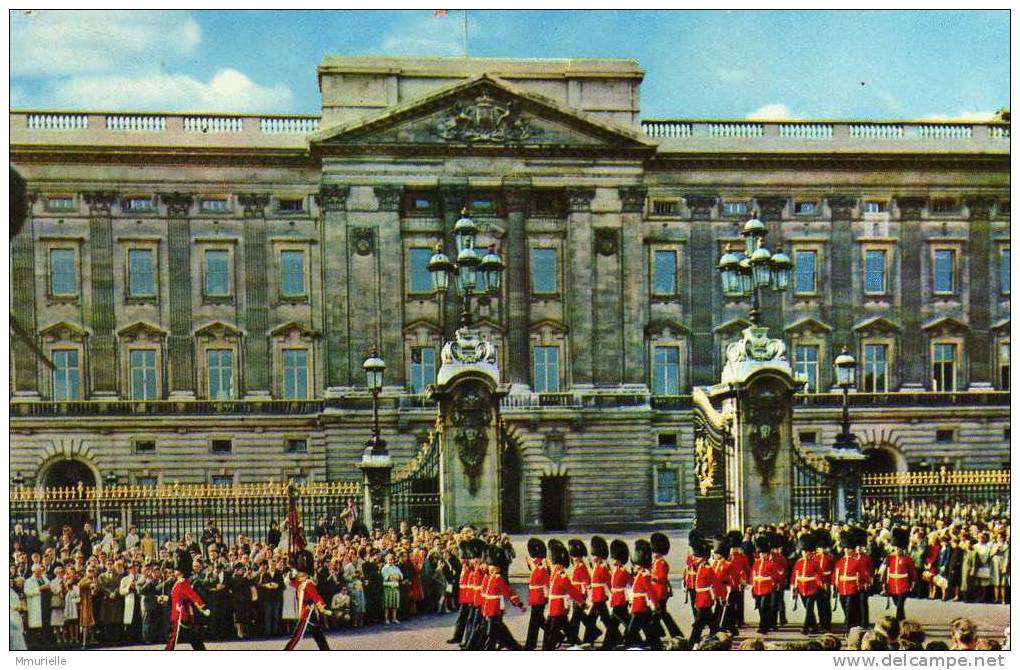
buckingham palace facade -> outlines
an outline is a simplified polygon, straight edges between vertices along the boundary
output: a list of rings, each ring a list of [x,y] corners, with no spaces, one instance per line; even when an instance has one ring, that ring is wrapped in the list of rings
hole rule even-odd
[[[715,264],[754,211],[766,223],[770,248],[781,244],[795,265],[789,293],[764,299],[763,322],[787,341],[788,358],[808,383],[795,406],[795,439],[803,449],[831,443],[839,429],[840,395],[834,385],[832,360],[845,344],[860,363],[851,405],[853,429],[873,471],[1003,468],[1009,463],[1009,115],[990,122],[642,119],[638,99],[644,71],[632,60],[418,59],[326,56],[317,71],[323,112],[314,116],[11,111],[11,165],[26,179],[30,214],[11,244],[11,473],[33,485],[59,485],[81,476],[102,482],[231,484],[293,477],[316,481],[353,480],[373,419],[361,361],[375,345],[387,364],[380,411],[384,437],[397,463],[412,457],[437,412],[423,391],[435,378],[439,349],[458,324],[459,297],[434,295],[426,265],[437,243],[452,248],[452,227],[465,208],[480,230],[478,247],[496,244],[507,267],[501,292],[476,306],[477,326],[498,350],[503,378],[513,387],[500,412],[513,439],[521,528],[597,526],[612,522],[682,523],[694,514],[691,388],[718,382],[723,348],[747,326],[748,301],[722,292]]]

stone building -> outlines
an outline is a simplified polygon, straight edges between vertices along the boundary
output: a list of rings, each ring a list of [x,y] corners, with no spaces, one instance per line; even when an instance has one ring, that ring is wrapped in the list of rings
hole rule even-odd
[[[838,429],[840,396],[834,392],[831,360],[845,343],[860,363],[851,420],[873,470],[1001,467],[1009,461],[1009,122],[650,120],[640,118],[641,68],[632,60],[401,59],[327,56],[318,68],[322,116],[12,111],[11,162],[25,177],[32,207],[24,228],[11,242],[11,315],[26,337],[11,336],[11,472],[33,484],[203,482],[222,485],[294,476],[318,481],[353,479],[372,421],[361,362],[374,344],[388,365],[381,409],[384,435],[398,463],[410,458],[435,416],[423,388],[434,379],[439,348],[458,323],[459,298],[433,296],[425,266],[437,242],[452,249],[452,227],[465,206],[481,229],[479,246],[496,243],[507,265],[502,292],[476,307],[481,330],[498,348],[504,380],[514,385],[501,410],[513,443],[504,459],[504,505],[524,528],[681,522],[694,514],[690,388],[718,381],[723,348],[746,327],[747,301],[723,294],[714,265],[755,209],[768,226],[770,247],[781,242],[796,265],[791,291],[763,302],[765,323],[786,338],[795,369],[809,380],[795,410],[796,438],[802,448],[831,443]]]

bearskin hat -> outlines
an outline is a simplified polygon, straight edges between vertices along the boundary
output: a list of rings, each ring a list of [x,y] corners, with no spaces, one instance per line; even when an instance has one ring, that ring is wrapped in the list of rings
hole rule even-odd
[[[704,539],[704,535],[701,531],[696,528],[689,530],[688,537],[688,542],[689,546],[693,546],[696,542]]]
[[[664,533],[658,532],[654,532],[650,537],[650,545],[652,548],[653,552],[662,555],[669,553],[670,543],[668,538]]]
[[[816,540],[813,533],[802,533],[797,539],[797,547],[799,551],[804,551],[813,552],[816,547]]]
[[[480,559],[480,562],[487,563],[487,552],[488,544],[480,538],[474,538],[472,541],[472,551],[475,558]]]
[[[773,549],[778,549],[783,550],[786,543],[786,538],[782,534],[775,532],[771,533],[769,538],[771,547]]]
[[[699,558],[706,559],[710,558],[711,548],[711,543],[705,540],[697,542],[690,548],[693,555]]]
[[[459,542],[459,549],[460,557],[466,560],[471,559],[476,557],[473,553],[473,549],[472,542],[467,540]]]
[[[830,531],[823,528],[819,528],[814,532],[816,547],[818,548],[827,549],[831,549],[833,545],[833,539]]]
[[[486,564],[499,567],[504,574],[509,563],[506,553],[502,547],[494,544],[486,545],[485,555],[486,557]]]
[[[585,558],[588,553],[586,545],[580,539],[574,538],[568,541],[568,553],[571,558]]]
[[[551,539],[548,543],[548,550],[550,559],[553,564],[563,567],[567,566],[569,563],[569,556],[566,547],[558,539]]]
[[[629,547],[623,540],[615,539],[611,541],[609,548],[610,555],[612,559],[621,563],[621,564],[625,564],[629,561],[630,553]]]
[[[867,530],[860,528],[854,528],[852,530],[855,546],[862,547],[860,546],[867,547],[869,540],[869,536]]]
[[[756,551],[760,553],[765,553],[769,552],[771,548],[771,544],[769,536],[763,533],[762,533],[755,536],[753,542]]]
[[[904,527],[892,527],[891,534],[892,532],[891,545],[901,550],[906,550],[909,545],[909,531]]]
[[[176,550],[174,569],[182,574],[185,579],[191,578],[193,565],[193,559],[189,551],[180,549]]]
[[[718,554],[722,556],[728,556],[730,548],[730,543],[728,538],[724,536],[719,536],[712,541],[712,553]]]
[[[635,541],[634,550],[630,560],[636,565],[645,568],[650,568],[652,564],[652,548],[649,542],[643,539],[639,539]]]
[[[743,543],[743,532],[734,529],[727,532],[726,536],[729,542],[731,548],[740,548]]]
[[[311,574],[314,572],[314,558],[310,551],[306,550],[301,550],[296,552],[291,559],[291,566],[300,573]]]
[[[590,543],[591,552],[592,556],[604,559],[608,558],[609,554],[609,549],[606,540],[600,536],[593,536]]]
[[[539,538],[531,537],[527,543],[527,551],[529,556],[533,559],[544,559],[547,555],[547,551],[545,543]]]
[[[841,551],[849,548],[851,549],[855,547],[854,540],[854,534],[849,530],[845,529],[840,531],[839,536],[839,544]]]

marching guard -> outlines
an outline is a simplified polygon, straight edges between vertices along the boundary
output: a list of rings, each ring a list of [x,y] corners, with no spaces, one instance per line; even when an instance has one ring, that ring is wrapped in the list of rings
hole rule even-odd
[[[743,535],[740,530],[732,530],[726,535],[729,541],[731,570],[737,592],[733,599],[735,606],[735,623],[737,627],[745,625],[744,610],[744,589],[750,580],[751,566],[750,560],[743,549]]]
[[[307,631],[311,634],[319,649],[329,651],[329,646],[323,631],[325,620],[331,613],[327,608],[311,577],[314,572],[314,558],[310,551],[303,549],[295,552],[292,563],[291,584],[296,590],[298,619],[294,632],[284,649],[288,651],[294,650]]]
[[[694,603],[694,578],[696,571],[696,564],[697,560],[694,554],[694,548],[705,540],[703,534],[698,529],[692,529],[688,535],[688,552],[685,562],[685,568],[683,581],[685,590],[685,602],[689,602],[693,616],[697,615]]]
[[[818,633],[818,622],[816,618],[816,611],[820,601],[826,597],[822,589],[819,565],[815,557],[815,540],[812,533],[805,533],[798,538],[798,548],[802,555],[795,563],[790,578],[790,582],[795,609],[798,597],[805,608],[805,619],[801,632],[806,635]]]
[[[472,582],[477,564],[476,556],[474,552],[474,544],[470,539],[461,541],[459,548],[462,564],[461,572],[459,578],[458,601],[459,609],[453,636],[446,642],[450,644],[462,644],[465,640],[465,632],[473,607],[473,586]]]
[[[194,610],[198,610],[203,616],[208,617],[210,613],[203,600],[192,587],[189,580],[192,574],[193,560],[189,551],[178,550],[176,555],[175,574],[176,579],[170,594],[170,610],[171,622],[169,638],[164,650],[173,651],[179,642],[185,639],[191,643],[193,650],[205,650],[202,634],[195,618]]]
[[[577,646],[581,640],[579,633],[581,623],[585,623],[585,639],[591,634],[595,624],[590,618],[586,610],[591,581],[591,577],[586,560],[588,553],[587,548],[581,540],[575,538],[568,541],[568,552],[572,562],[569,575],[571,582],[583,596],[582,603],[573,605],[566,633],[568,643]],[[594,635],[598,638],[599,631]]]
[[[833,575],[836,593],[844,613],[847,630],[860,625],[862,610],[860,602],[861,596],[861,585],[860,560],[855,554],[854,537],[850,531],[842,530],[839,537],[839,543],[844,555],[836,563]]]
[[[628,544],[616,538],[610,544],[609,548],[612,567],[610,581],[610,604],[612,615],[612,624],[607,629],[603,644],[603,649],[611,649],[619,645],[623,640],[623,635],[621,631],[626,631],[630,621],[627,593],[633,582],[633,577],[626,567],[630,557]]]
[[[695,557],[694,600],[696,615],[692,626],[690,640],[692,646],[700,641],[703,630],[707,626],[711,634],[717,632],[713,614],[713,607],[717,600],[717,594],[719,583],[715,570],[708,563],[710,552],[707,542],[700,542],[697,546],[692,548]]]
[[[738,635],[737,616],[737,599],[741,593],[737,587],[741,578],[730,558],[730,539],[724,536],[716,539],[713,546],[711,566],[717,578],[717,585],[715,593],[716,601],[716,609],[713,615],[713,622],[716,631],[722,630],[734,635]]]
[[[608,604],[610,597],[610,572],[606,562],[609,556],[609,547],[605,539],[600,536],[593,536],[591,542],[592,565],[590,592],[591,608],[588,614],[588,623],[584,643],[593,644],[602,632],[596,625],[600,619],[607,632],[616,627],[609,611]]]
[[[487,651],[499,648],[513,650],[522,650],[521,646],[512,635],[503,621],[504,607],[504,599],[508,599],[523,612],[526,608],[515,591],[510,587],[503,575],[511,562],[504,549],[496,545],[489,545],[487,552],[487,562],[489,566],[489,577],[483,597],[482,615],[485,621],[485,636],[483,647]]]
[[[860,625],[870,628],[869,600],[874,587],[874,564],[868,550],[868,534],[866,530],[861,528],[856,528],[852,531],[856,548],[856,553],[859,563],[861,583],[860,589],[861,619]]]
[[[647,540],[640,539],[635,542],[633,555],[631,560],[636,570],[633,583],[630,614],[631,618],[625,634],[625,644],[629,646],[644,646],[654,649],[662,649],[659,626],[653,625],[652,616],[654,609],[654,597],[651,580],[652,548]]]
[[[570,561],[566,547],[558,540],[553,539],[548,542],[548,552],[551,564],[549,599],[549,615],[543,640],[543,650],[553,650],[557,648],[564,637],[567,625],[567,598],[573,600],[575,604],[584,605],[584,596],[577,587],[573,585],[565,570]]]
[[[885,574],[884,589],[887,596],[894,600],[896,607],[896,619],[900,621],[905,620],[905,601],[917,582],[917,571],[912,558],[906,553],[909,543],[909,534],[907,529],[902,527],[893,527],[892,534],[890,552],[883,565],[883,570]]]
[[[785,591],[788,585],[789,563],[785,552],[786,540],[781,534],[775,532],[770,535],[773,558],[779,567],[780,577],[779,584],[776,592],[774,596],[774,605],[776,609],[776,620],[778,626],[785,626],[787,622],[785,599]]]
[[[475,651],[480,650],[484,647],[485,623],[482,609],[484,602],[484,595],[490,577],[486,554],[486,543],[479,538],[472,540],[474,544],[474,551],[478,562],[472,582],[472,602],[473,608],[465,634],[465,642],[461,645],[462,649]]]
[[[817,599],[818,615],[820,632],[825,633],[831,632],[832,618],[833,574],[837,558],[832,553],[833,542],[831,533],[823,527],[816,531],[816,548],[815,560],[818,567],[821,590]]]
[[[532,537],[527,541],[527,550],[531,571],[529,579],[528,604],[531,610],[526,640],[524,646],[524,650],[533,650],[537,648],[539,631],[544,629],[546,620],[545,611],[549,589],[550,573],[546,560],[547,550],[545,543],[540,539]]]
[[[756,550],[751,572],[752,592],[759,615],[759,625],[757,630],[758,634],[766,634],[776,628],[776,617],[775,594],[781,584],[782,576],[779,565],[775,561],[771,552],[771,544],[769,536],[765,534],[760,534],[755,537],[754,544]]]
[[[654,598],[655,610],[653,617],[657,625],[664,626],[669,638],[682,636],[680,629],[667,609],[667,603],[672,594],[672,590],[669,580],[669,563],[664,559],[670,548],[669,538],[661,532],[654,532],[650,537],[650,544],[653,554],[653,560],[651,569],[652,585],[652,593]]]

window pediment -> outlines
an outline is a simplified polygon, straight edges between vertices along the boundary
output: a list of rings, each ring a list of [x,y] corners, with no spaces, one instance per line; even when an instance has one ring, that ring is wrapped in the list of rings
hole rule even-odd
[[[646,336],[651,337],[657,336],[666,339],[685,337],[690,334],[690,329],[678,320],[667,318],[657,318],[649,321],[645,328],[645,332]]]
[[[243,332],[235,326],[219,321],[215,321],[195,330],[194,335],[199,338],[211,340],[232,340],[239,339],[243,336]]]
[[[548,333],[558,335],[566,335],[568,331],[568,327],[564,324],[558,321],[550,319],[545,319],[532,323],[529,327],[529,333],[535,334],[544,333]]]
[[[426,336],[438,336],[442,334],[442,329],[438,323],[430,319],[418,319],[404,325],[402,332],[405,338],[423,334]]]
[[[167,331],[154,324],[144,321],[138,321],[121,329],[116,333],[119,337],[125,340],[134,341],[159,342],[167,335]]]
[[[884,317],[874,317],[864,320],[853,326],[853,330],[863,335],[870,334],[896,334],[901,330],[899,325],[892,321]]]
[[[736,318],[723,323],[713,329],[715,333],[724,335],[741,333],[740,332],[744,329],[750,326],[750,322],[742,318]]]
[[[296,321],[291,321],[278,326],[270,331],[269,335],[274,338],[285,339],[295,338],[302,339],[313,339],[319,337],[318,331],[311,329]]]
[[[89,336],[89,332],[84,328],[75,324],[65,321],[61,321],[46,327],[39,332],[40,336],[45,339],[51,341],[82,341]]]
[[[502,335],[506,333],[506,329],[500,325],[484,317],[476,320],[474,325],[479,330],[493,334]]]
[[[994,332],[1003,332],[1009,335],[1010,329],[1010,319],[1006,318],[999,321],[994,324],[989,329]]]
[[[792,323],[785,328],[785,332],[793,334],[797,333],[810,334],[817,334],[821,335],[832,331],[832,327],[812,317],[804,317]]]
[[[969,331],[969,326],[965,323],[953,317],[943,316],[932,320],[923,325],[922,329],[933,334],[961,334]]]

